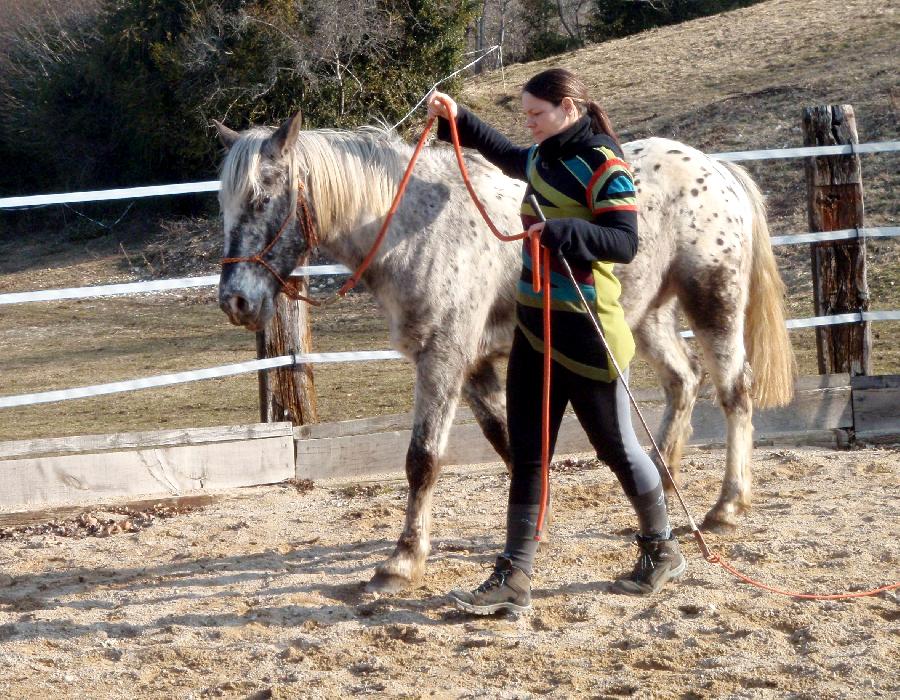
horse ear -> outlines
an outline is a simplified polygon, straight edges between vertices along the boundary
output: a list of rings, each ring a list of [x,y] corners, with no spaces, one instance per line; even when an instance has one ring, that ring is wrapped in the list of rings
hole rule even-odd
[[[217,120],[213,119],[213,122],[217,130],[219,138],[222,143],[227,150],[230,149],[240,136],[239,133],[232,130]]]
[[[299,109],[294,115],[284,122],[270,138],[271,153],[276,157],[283,157],[287,152],[293,148],[295,144],[302,125],[302,114]]]

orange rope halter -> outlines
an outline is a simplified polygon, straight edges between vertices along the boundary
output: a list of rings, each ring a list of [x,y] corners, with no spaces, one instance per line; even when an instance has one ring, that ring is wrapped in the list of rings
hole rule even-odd
[[[533,287],[536,292],[540,291],[543,282],[544,306],[544,372],[542,402],[542,493],[535,538],[540,539],[549,497],[549,405],[552,356],[551,337],[550,251],[539,246],[539,236],[532,236],[530,240],[533,274]],[[314,300],[298,294],[295,288],[284,281],[263,258],[271,249],[283,233],[293,214],[288,215],[273,240],[258,254],[245,258],[224,258],[222,264],[244,262],[259,263],[271,272],[290,296],[318,306],[343,296],[358,283],[361,276],[373,260],[404,194],[413,169],[436,118],[432,117],[428,121],[408,165],[391,206],[369,252],[344,285],[330,299]],[[864,591],[833,594],[813,594],[789,591],[764,584],[740,572],[711,550],[696,525],[660,451],[629,389],[628,393],[650,439],[654,449],[675,489],[676,495],[689,521],[692,533],[705,560],[711,564],[718,564],[726,571],[745,583],[766,591],[790,597],[814,600],[837,600],[865,597],[900,588],[899,582]],[[462,178],[472,199],[492,233],[499,239],[506,242],[520,240],[529,237],[528,231],[513,235],[505,235],[494,225],[474,190],[464,162],[455,119],[449,119],[451,138]],[[307,203],[301,195],[304,188],[301,182],[298,198],[298,220],[302,210],[303,218],[301,224],[311,242],[315,239],[315,232]],[[449,103],[443,101],[449,115]],[[601,330],[600,335],[606,348],[606,343]]]
[[[284,280],[278,273],[264,258],[274,246],[286,230],[294,212],[289,212],[271,241],[258,253],[248,257],[227,257],[222,259],[222,265],[247,262],[260,264],[272,274],[281,286],[280,290],[292,299],[304,301],[315,306],[323,305],[324,301],[316,300],[300,294],[296,286]],[[310,246],[315,248],[318,244],[318,239],[308,204],[303,195],[305,187],[301,181],[298,185],[296,216]]]

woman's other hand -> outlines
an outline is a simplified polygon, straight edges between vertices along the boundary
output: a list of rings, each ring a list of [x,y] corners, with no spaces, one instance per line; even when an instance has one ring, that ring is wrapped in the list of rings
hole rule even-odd
[[[545,222],[540,221],[533,224],[529,227],[527,231],[529,240],[530,239],[537,237],[543,245],[542,234],[545,226]]]
[[[455,101],[449,95],[433,90],[429,95],[427,101],[429,118],[440,117],[448,120],[456,118],[458,111],[458,107]]]

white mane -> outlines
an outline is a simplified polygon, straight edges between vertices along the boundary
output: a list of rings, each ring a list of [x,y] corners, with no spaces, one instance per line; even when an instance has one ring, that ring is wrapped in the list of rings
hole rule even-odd
[[[382,129],[368,127],[356,130],[336,130],[324,129],[299,132],[296,145],[287,158],[287,177],[290,187],[293,209],[301,180],[307,189],[309,200],[315,211],[319,231],[323,236],[354,225],[361,213],[382,216],[389,207],[408,158],[409,147],[393,133]],[[268,159],[263,147],[274,129],[257,127],[242,133],[227,154],[221,166],[220,202],[245,202],[262,194]],[[286,177],[279,169],[281,181]]]

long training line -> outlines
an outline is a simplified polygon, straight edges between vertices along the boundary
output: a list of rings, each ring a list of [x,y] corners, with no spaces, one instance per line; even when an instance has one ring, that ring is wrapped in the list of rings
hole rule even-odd
[[[501,45],[494,45],[483,51],[479,57],[462,67],[437,81],[431,87],[403,118],[402,118],[389,130],[394,131],[416,111],[425,101],[430,93],[439,86],[459,74],[477,64],[493,52],[501,49]]]

